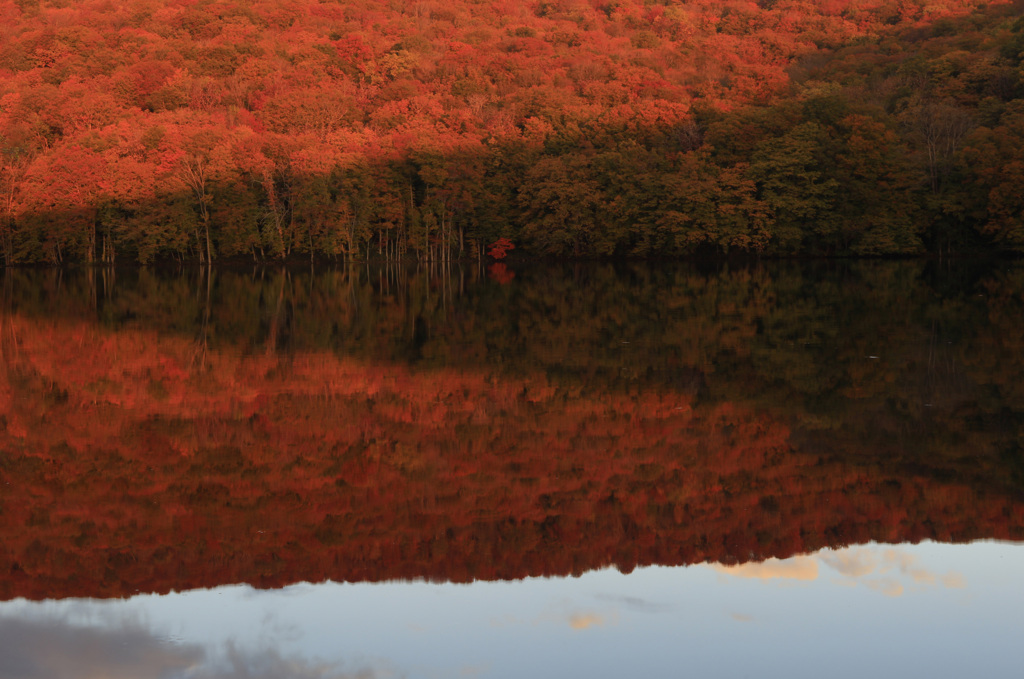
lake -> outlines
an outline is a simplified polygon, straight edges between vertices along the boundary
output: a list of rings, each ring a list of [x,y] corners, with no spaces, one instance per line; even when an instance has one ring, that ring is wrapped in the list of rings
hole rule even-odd
[[[338,268],[7,270],[0,314],[0,677],[270,678],[724,676],[1015,676],[1024,615],[1024,266],[1010,261],[962,261],[479,265],[445,268],[351,266]]]

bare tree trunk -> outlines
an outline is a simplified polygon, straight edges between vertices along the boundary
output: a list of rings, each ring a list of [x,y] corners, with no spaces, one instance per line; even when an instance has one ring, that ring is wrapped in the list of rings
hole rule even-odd
[[[212,263],[212,250],[210,234],[210,220],[209,205],[210,197],[207,192],[208,170],[206,160],[200,156],[192,155],[183,160],[178,173],[179,178],[192,190],[197,200],[205,238],[205,246],[197,232],[197,243],[200,253],[200,262]]]
[[[4,263],[8,265],[13,263],[13,235],[15,224],[15,208],[18,189],[28,167],[28,157],[20,157],[12,161],[4,162],[0,167],[0,186],[4,186],[3,201],[3,212],[0,216],[0,242]]]
[[[197,227],[194,232],[196,243],[197,253],[201,264],[205,264],[205,249],[203,248],[202,239],[199,231]]]
[[[206,260],[207,264],[212,264],[212,251],[210,233],[209,215],[207,212],[204,216],[205,245],[206,251]]]
[[[267,197],[271,218],[273,222],[278,242],[279,251],[282,258],[287,255],[282,223],[282,207],[279,200],[274,182],[274,178],[271,171],[263,172],[261,184]]]
[[[924,143],[928,158],[928,169],[932,193],[939,193],[943,181],[950,170],[953,158],[963,137],[972,129],[973,122],[969,113],[955,104],[927,102],[918,108],[914,123]]]

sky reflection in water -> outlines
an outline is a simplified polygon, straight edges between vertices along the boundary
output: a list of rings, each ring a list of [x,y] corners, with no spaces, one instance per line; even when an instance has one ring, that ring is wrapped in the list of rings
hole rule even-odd
[[[578,578],[542,578],[466,585],[419,583],[351,584],[302,584],[271,591],[237,586],[120,600],[11,601],[0,604],[0,677],[216,679],[438,677],[617,676],[820,676],[823,671],[834,676],[1011,676],[1024,621],[1019,605],[1024,599],[1024,545],[989,542],[955,545],[926,542],[918,545],[865,545],[737,566],[703,565],[684,568],[643,567],[626,576],[614,570],[593,571]]]

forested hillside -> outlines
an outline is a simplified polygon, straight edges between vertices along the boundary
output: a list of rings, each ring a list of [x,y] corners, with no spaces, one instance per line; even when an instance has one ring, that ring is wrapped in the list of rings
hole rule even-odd
[[[975,248],[1024,249],[1021,186],[1024,182],[1023,4],[974,0],[728,0],[352,1],[22,0],[0,2],[0,248],[4,263],[143,261],[158,259],[408,256],[434,260],[481,254],[488,243],[505,236],[527,253],[582,256],[723,253],[895,254]]]

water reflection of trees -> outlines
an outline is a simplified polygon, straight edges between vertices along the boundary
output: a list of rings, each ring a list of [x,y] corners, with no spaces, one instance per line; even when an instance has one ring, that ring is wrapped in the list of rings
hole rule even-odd
[[[944,273],[917,262],[780,265],[700,272],[688,267],[570,266],[520,271],[508,286],[457,269],[215,272],[120,271],[99,293],[88,272],[8,271],[3,333],[1,515],[0,584],[4,596],[106,595],[243,581],[269,586],[295,580],[425,577],[460,580],[576,572],[610,564],[738,562],[870,540],[1023,538],[1020,339],[1024,315],[1019,270]],[[207,350],[205,362],[195,361],[198,342]]]

